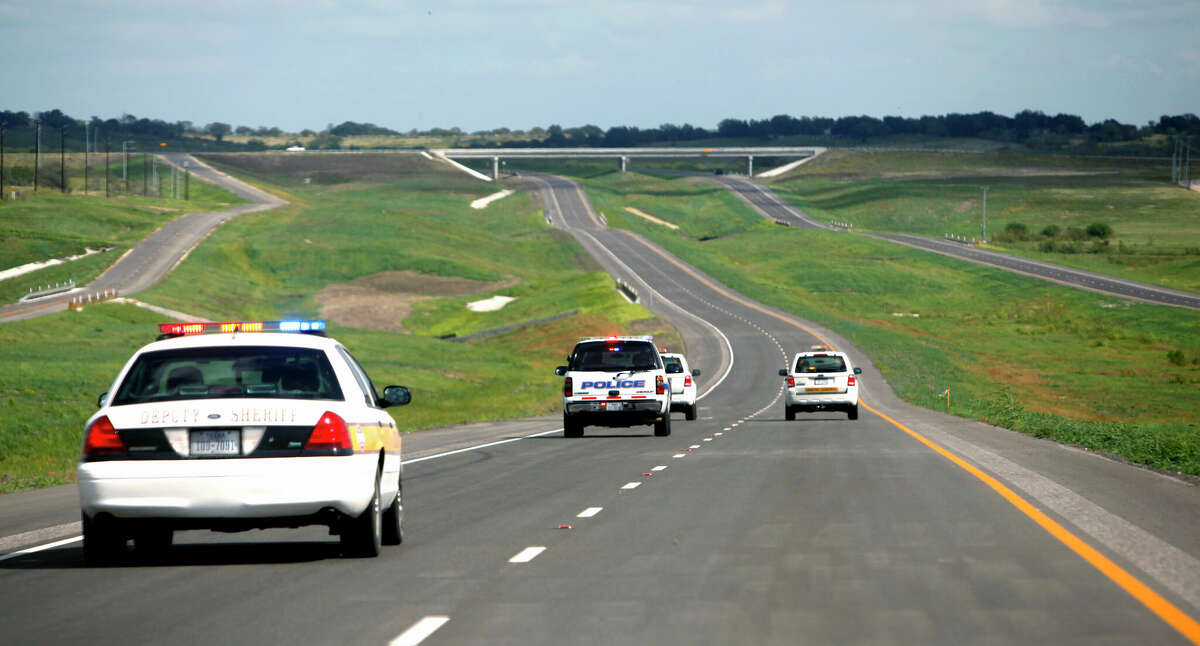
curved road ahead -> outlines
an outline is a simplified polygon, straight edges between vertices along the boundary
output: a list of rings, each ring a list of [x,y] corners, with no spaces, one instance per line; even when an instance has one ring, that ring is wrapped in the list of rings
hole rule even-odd
[[[165,562],[107,568],[83,568],[71,528],[78,514],[71,486],[0,497],[0,596],[3,630],[27,643],[190,643],[535,644],[723,644],[1200,643],[1200,497],[1188,483],[1068,448],[898,402],[868,359],[836,334],[738,294],[635,234],[606,229],[575,184],[558,177],[530,176],[553,224],[573,234],[607,269],[630,280],[648,306],[680,327],[701,377],[700,419],[687,423],[677,414],[671,437],[655,438],[647,429],[589,429],[582,439],[564,439],[555,418],[418,433],[405,439],[406,541],[377,559],[340,559],[336,541],[317,528],[228,535],[183,531]],[[783,422],[779,370],[789,354],[820,340],[849,352],[863,368],[864,413],[856,423],[835,412]],[[15,552],[26,545],[49,546],[31,553]],[[46,542],[66,532],[65,543]]]
[[[0,322],[27,319],[66,310],[72,298],[103,293],[115,289],[121,296],[128,296],[146,289],[159,281],[179,263],[210,232],[225,221],[240,214],[272,209],[287,203],[278,197],[232,178],[184,153],[167,153],[159,156],[171,165],[186,169],[199,179],[216,185],[245,199],[249,203],[218,212],[203,212],[186,214],[167,223],[123,256],[90,285],[72,292],[27,302],[0,307]]]
[[[939,239],[909,234],[889,233],[868,233],[871,237],[1028,275],[1069,286],[1152,303],[1196,309],[1200,309],[1200,295],[1026,258]],[[835,228],[818,221],[781,199],[771,190],[756,182],[738,176],[714,176],[706,178],[721,184],[738,195],[764,217],[794,227],[832,230]]]

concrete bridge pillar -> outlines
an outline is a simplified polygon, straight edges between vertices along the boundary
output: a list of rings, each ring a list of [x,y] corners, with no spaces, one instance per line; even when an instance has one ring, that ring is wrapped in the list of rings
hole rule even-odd
[[[620,171],[623,172],[627,171],[628,160],[628,156],[620,156],[619,161]]]
[[[751,155],[747,155],[747,177],[753,177],[753,161],[754,157]]]
[[[499,157],[495,155],[492,159],[492,177],[494,180],[499,179]]]

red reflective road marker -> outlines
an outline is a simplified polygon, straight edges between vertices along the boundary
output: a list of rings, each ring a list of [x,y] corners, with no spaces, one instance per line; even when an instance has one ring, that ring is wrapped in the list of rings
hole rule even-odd
[[[568,524],[563,524],[565,525],[560,525],[559,524],[558,529],[572,529],[572,526]]]

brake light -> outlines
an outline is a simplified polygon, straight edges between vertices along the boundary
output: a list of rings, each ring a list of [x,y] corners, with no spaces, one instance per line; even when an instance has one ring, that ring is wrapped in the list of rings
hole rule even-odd
[[[790,375],[786,378],[787,387],[790,388],[794,388],[795,386],[795,380],[794,376]]]
[[[684,383],[685,387],[689,387],[693,385],[693,381],[691,376],[685,376]]]
[[[86,432],[83,452],[85,456],[126,453],[126,447],[107,416],[101,416],[90,425]]]
[[[563,390],[563,397],[571,397],[573,394],[573,380],[571,377],[567,377],[564,379]]]
[[[353,449],[348,428],[343,418],[334,413],[328,411],[323,414],[311,433],[309,438],[304,447],[305,450]]]
[[[664,380],[663,376],[659,375],[660,376],[656,376],[656,394],[660,395],[664,394],[665,390]]]
[[[853,386],[857,383],[855,377],[853,374],[849,375],[848,376],[847,386]]]

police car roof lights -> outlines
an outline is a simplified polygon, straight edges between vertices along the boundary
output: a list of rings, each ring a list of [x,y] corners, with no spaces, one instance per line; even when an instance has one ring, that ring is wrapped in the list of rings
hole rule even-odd
[[[225,334],[267,332],[278,332],[323,333],[326,328],[326,322],[322,320],[284,320],[282,321],[246,321],[224,322],[186,322],[166,323],[158,324],[161,338],[217,333]]]

